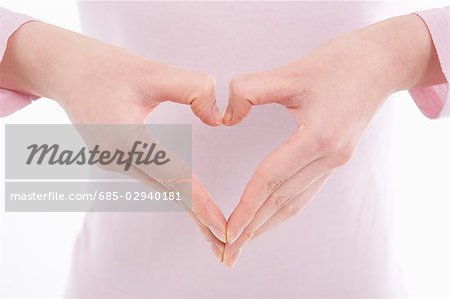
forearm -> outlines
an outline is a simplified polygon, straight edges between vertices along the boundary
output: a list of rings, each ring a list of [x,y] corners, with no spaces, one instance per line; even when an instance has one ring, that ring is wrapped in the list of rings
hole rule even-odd
[[[55,82],[58,77],[58,70],[55,66],[56,62],[59,58],[62,45],[67,44],[67,40],[62,39],[65,35],[63,30],[41,22],[30,22],[21,26],[9,39],[6,51],[0,66],[0,85],[1,87],[23,92],[50,97],[53,93],[50,86],[55,86]]]
[[[95,77],[101,75],[99,68],[93,71],[92,64],[99,66],[103,65],[111,68],[111,62],[115,59],[127,59],[128,64],[136,60],[130,58],[129,53],[122,55],[124,50],[54,26],[40,22],[30,22],[23,25],[10,37],[7,48],[0,67],[0,87],[52,98],[63,97],[65,91],[75,88],[81,84],[88,84],[95,81]],[[389,19],[350,33],[344,36],[346,40],[342,45],[344,51],[352,52],[350,56],[357,61],[367,60],[370,67],[376,65],[378,77],[392,92],[404,89],[441,83],[446,81],[441,69],[437,55],[429,32],[426,25],[420,17],[412,14]],[[116,70],[119,75],[122,70]]]
[[[409,89],[416,87],[432,85],[438,84],[446,82],[446,78],[442,72],[437,54],[431,36],[425,23],[419,16],[413,14],[392,18],[372,25],[355,32],[355,34],[365,42],[369,44],[373,44],[378,54],[385,56],[385,62],[383,67],[385,79],[389,81],[390,87],[393,91]]]
[[[136,61],[135,56],[125,50],[64,29],[41,22],[28,22],[20,27],[9,39],[7,48],[0,67],[0,87],[55,99],[64,98],[66,92],[76,90],[81,84],[88,85],[94,82],[99,82],[98,77],[103,75],[103,69],[113,70],[115,66],[110,63],[114,61],[117,65],[123,65],[121,60],[127,59],[129,65]],[[117,67],[117,74],[121,73]]]

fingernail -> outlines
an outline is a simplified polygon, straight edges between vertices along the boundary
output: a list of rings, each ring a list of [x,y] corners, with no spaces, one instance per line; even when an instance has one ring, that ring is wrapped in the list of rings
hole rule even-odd
[[[223,124],[228,125],[230,124],[232,117],[232,111],[230,107],[228,106],[225,113],[224,112],[223,119]]]
[[[236,232],[238,233],[233,233],[227,230],[227,234],[226,237],[227,243],[232,244],[236,241],[242,232],[243,231]]]
[[[224,243],[226,243],[226,236],[224,231],[216,229],[217,228],[211,227],[210,230],[216,238],[223,242]]]
[[[232,267],[234,267],[241,253],[242,249],[242,248],[240,249],[235,251],[232,255],[229,260],[229,265]]]
[[[213,106],[212,111],[213,117],[217,125],[218,124],[222,124],[222,119],[220,111],[216,103]]]
[[[219,263],[221,263],[223,259],[223,246],[220,246],[221,248],[220,247],[219,249],[219,245],[212,243],[211,246],[213,252],[217,259]]]

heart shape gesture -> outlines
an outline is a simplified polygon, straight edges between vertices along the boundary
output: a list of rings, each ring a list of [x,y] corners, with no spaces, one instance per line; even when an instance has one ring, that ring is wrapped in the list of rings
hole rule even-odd
[[[334,170],[349,161],[358,142],[373,116],[392,92],[417,86],[445,82],[426,28],[418,16],[411,15],[397,18],[338,37],[310,52],[302,58],[283,67],[260,73],[237,76],[230,84],[229,103],[223,118],[216,104],[214,79],[206,74],[177,68],[142,58],[122,49],[41,22],[31,22],[24,25],[11,38],[0,68],[0,74],[9,74],[0,78],[1,87],[55,99],[60,103],[75,124],[143,124],[154,109],[161,103],[167,101],[190,105],[194,114],[207,125],[214,126],[220,125],[235,126],[249,113],[252,106],[276,103],[284,106],[292,113],[299,125],[294,133],[259,164],[247,185],[237,206],[227,221],[196,175],[192,175],[192,203],[187,210],[207,240],[212,243],[213,252],[219,260],[230,266],[234,265],[244,245],[251,240],[296,214],[308,204]],[[145,181],[152,181],[151,171],[136,168],[134,173]],[[420,45],[412,51],[408,47],[416,37],[415,44]],[[404,30],[406,26],[413,36],[406,36]],[[52,47],[48,47],[47,41],[52,41]],[[402,43],[396,39],[404,37]]]

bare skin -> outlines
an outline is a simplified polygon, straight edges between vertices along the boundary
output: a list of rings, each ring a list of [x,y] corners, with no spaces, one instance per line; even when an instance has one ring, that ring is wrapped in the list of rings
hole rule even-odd
[[[373,116],[393,92],[414,87],[445,82],[433,44],[425,23],[415,14],[390,19],[335,38],[317,48],[300,59],[282,67],[264,72],[238,76],[230,83],[230,100],[222,122],[229,126],[236,125],[249,113],[252,106],[276,103],[285,106],[297,120],[298,127],[289,139],[267,156],[259,165],[248,183],[238,204],[227,222],[227,242],[225,250],[224,262],[231,266],[235,264],[243,246],[249,241],[297,214],[310,202],[332,172],[349,161],[358,142]]]
[[[166,101],[190,105],[193,112],[207,125],[236,125],[250,112],[251,106],[278,103],[290,110],[298,123],[298,127],[290,138],[261,162],[250,180],[228,222],[198,178],[193,175],[193,207],[189,213],[212,246],[214,254],[229,267],[235,264],[244,245],[251,240],[297,214],[310,202],[331,173],[348,161],[373,116],[392,93],[399,90],[445,82],[431,38],[424,22],[415,14],[390,19],[335,38],[288,65],[261,73],[240,75],[230,82],[230,97],[228,107],[222,119],[216,104],[214,79],[203,73],[183,69],[144,59],[120,48],[41,22],[28,22],[16,31],[10,39],[5,55],[0,65],[0,87],[55,99],[62,106],[74,123],[111,124],[129,123],[142,124],[159,104]]]
[[[207,125],[216,126],[221,124],[221,114],[216,105],[215,92],[215,80],[210,76],[200,72],[178,68],[161,63],[147,60],[128,51],[51,25],[39,22],[28,22],[20,27],[9,40],[5,55],[0,65],[0,86],[6,88],[56,100],[65,110],[73,123],[78,124],[143,124],[159,104],[166,101],[189,105],[194,113]],[[195,173],[192,177],[192,205],[188,213],[211,244],[214,253],[221,262],[224,247],[226,219]],[[145,169],[133,168],[133,176],[148,182],[152,181],[151,174]],[[180,171],[187,171],[180,161],[180,167],[175,167]],[[115,146],[121,142],[114,139]]]

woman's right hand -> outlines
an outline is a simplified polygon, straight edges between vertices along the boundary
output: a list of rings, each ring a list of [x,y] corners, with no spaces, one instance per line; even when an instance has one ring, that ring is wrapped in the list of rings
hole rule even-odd
[[[221,114],[216,104],[215,93],[215,81],[211,76],[198,72],[174,67],[161,63],[147,60],[121,48],[41,22],[32,21],[21,26],[9,40],[5,55],[0,65],[0,86],[5,88],[56,100],[64,109],[73,123],[78,124],[144,124],[149,114],[162,102],[171,101],[176,103],[190,105],[193,112],[207,125],[216,126],[221,124]],[[221,261],[225,239],[226,219],[196,175],[192,175],[192,204],[189,212],[208,241],[212,243],[214,252]]]

